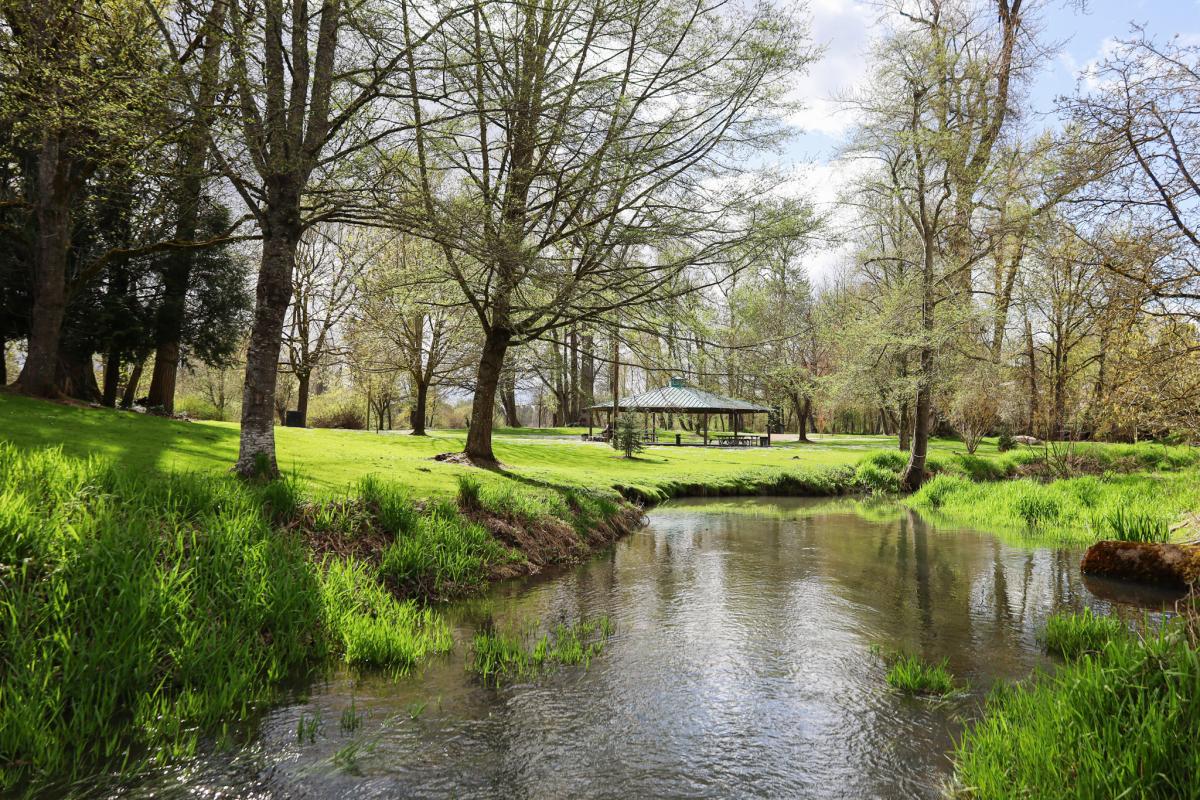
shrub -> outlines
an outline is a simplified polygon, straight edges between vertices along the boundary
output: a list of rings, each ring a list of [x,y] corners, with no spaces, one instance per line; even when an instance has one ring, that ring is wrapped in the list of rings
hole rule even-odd
[[[997,450],[1002,453],[1012,450],[1016,447],[1016,442],[1013,436],[1009,433],[1006,432],[999,435],[997,442]]]
[[[949,416],[952,425],[961,436],[968,453],[973,455],[985,435],[997,424],[999,417],[999,404],[997,388],[991,374],[979,371],[974,377],[966,381],[963,386],[952,399]]]
[[[618,416],[612,439],[613,447],[623,452],[626,458],[631,458],[636,454],[644,450],[636,420],[632,414],[622,414]]]
[[[913,496],[912,500],[915,505],[924,505],[936,509],[941,507],[949,495],[970,488],[971,482],[962,476],[946,474],[939,474],[926,481],[918,491]]]
[[[862,488],[876,494],[891,493],[899,492],[900,487],[898,474],[888,469],[869,462],[861,463],[855,473],[855,482]]]
[[[175,401],[175,413],[193,420],[202,420],[225,421],[229,416],[227,410],[219,408],[206,398],[199,395],[180,395]]]
[[[311,413],[307,421],[308,427],[361,430],[366,427],[365,417],[361,408],[356,404],[352,404],[347,402],[316,413]]]

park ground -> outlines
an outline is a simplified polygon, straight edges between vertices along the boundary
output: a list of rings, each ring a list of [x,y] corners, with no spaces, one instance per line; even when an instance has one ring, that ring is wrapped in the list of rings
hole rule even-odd
[[[239,433],[233,424],[185,421],[0,395],[0,664],[24,666],[0,671],[0,792],[33,788],[45,795],[102,770],[119,775],[192,754],[202,740],[276,702],[288,681],[340,661],[356,669],[406,670],[451,647],[449,628],[434,602],[475,592],[494,579],[580,558],[640,524],[641,510],[628,501],[659,502],[675,496],[755,494],[894,495],[905,456],[888,437],[830,436],[751,449],[653,447],[629,460],[606,445],[582,443],[572,429],[498,431],[495,450],[504,468],[492,472],[434,458],[462,450],[463,431],[436,431],[427,437],[357,431],[276,429],[284,480],[250,485],[230,475]],[[990,439],[971,457],[957,441],[937,440],[930,451],[934,475],[921,491],[901,501],[952,525],[1010,531],[1035,543],[1057,535],[1079,543],[1103,537],[1182,538],[1195,534],[1186,524],[1200,505],[1200,449],[1153,444],[1000,450]],[[1180,693],[1179,681],[1200,675],[1196,650],[1177,637],[1162,646],[1179,669],[1159,670],[1164,654],[1120,639],[1108,660],[1084,661],[1029,693],[1007,694],[959,757],[965,779],[988,789],[971,796],[1002,797],[1013,760],[1038,766],[1023,784],[1036,792],[1062,782],[1060,765],[1098,758],[1122,759],[1134,744],[1154,757],[1178,758],[1182,739],[1173,730],[1200,724],[1199,692]],[[1081,721],[1071,710],[1094,708],[1108,685],[1135,689],[1136,714]],[[1045,750],[1064,729],[1079,739],[1071,755],[1036,761],[1021,748]],[[1097,727],[1128,718],[1146,726],[1145,736],[1131,739],[1116,732],[1094,747]],[[1165,771],[1175,789],[1195,773],[1174,765]],[[1115,772],[1094,770],[1094,780],[1111,787]]]

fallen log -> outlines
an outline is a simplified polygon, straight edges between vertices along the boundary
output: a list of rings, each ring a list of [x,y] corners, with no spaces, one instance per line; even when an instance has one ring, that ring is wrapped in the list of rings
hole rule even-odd
[[[1186,590],[1200,585],[1200,545],[1184,544],[1168,544],[1106,540],[1095,543],[1084,554],[1080,567],[1084,574],[1127,580]]]

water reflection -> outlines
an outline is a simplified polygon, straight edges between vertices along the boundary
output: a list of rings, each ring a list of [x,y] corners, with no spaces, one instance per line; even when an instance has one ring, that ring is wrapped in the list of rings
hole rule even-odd
[[[306,699],[268,713],[246,748],[210,755],[130,787],[132,796],[251,794],[297,797],[897,797],[936,796],[948,773],[952,739],[994,680],[1023,678],[1039,667],[1052,667],[1035,640],[1048,613],[1088,605],[1135,618],[1146,599],[1080,580],[1077,550],[1024,548],[989,535],[933,529],[913,513],[895,509],[872,512],[871,519],[808,501],[756,501],[753,515],[681,502],[652,513],[652,526],[586,564],[546,580],[501,586],[491,597],[451,608],[460,648],[403,681],[341,673]],[[590,670],[569,669],[501,690],[485,689],[468,680],[464,668],[466,642],[475,627],[603,614],[613,617],[618,633]],[[951,669],[973,687],[966,697],[941,705],[896,696],[884,688],[885,665],[871,651],[872,644],[950,660]],[[317,742],[298,742],[295,730],[302,714],[324,720]],[[351,701],[367,715],[358,730],[342,730],[338,721]]]

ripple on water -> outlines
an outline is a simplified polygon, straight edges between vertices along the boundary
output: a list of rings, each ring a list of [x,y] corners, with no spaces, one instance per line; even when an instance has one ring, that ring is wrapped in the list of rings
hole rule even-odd
[[[530,797],[537,798],[728,797],[885,798],[935,797],[950,773],[948,750],[995,680],[1024,678],[1037,668],[1054,668],[1036,642],[1048,614],[1088,606],[1140,618],[1140,604],[1164,599],[1080,579],[1077,550],[1018,547],[986,534],[935,530],[908,512],[886,522],[868,521],[846,512],[818,511],[809,501],[764,499],[715,513],[685,501],[651,514],[651,526],[577,568],[542,580],[497,587],[490,600],[458,607],[457,651],[400,680],[342,673],[261,718],[248,744],[231,751],[209,752],[128,786],[128,796],[267,797]],[[613,618],[618,631],[589,669],[568,668],[496,690],[478,686],[464,672],[465,648],[474,625],[489,619],[497,625],[603,614]],[[952,671],[971,685],[961,697],[940,703],[902,697],[885,688],[886,664],[871,646],[949,660]],[[296,741],[300,715],[323,720],[314,741]],[[364,717],[357,730],[344,731],[338,722],[351,701]]]

